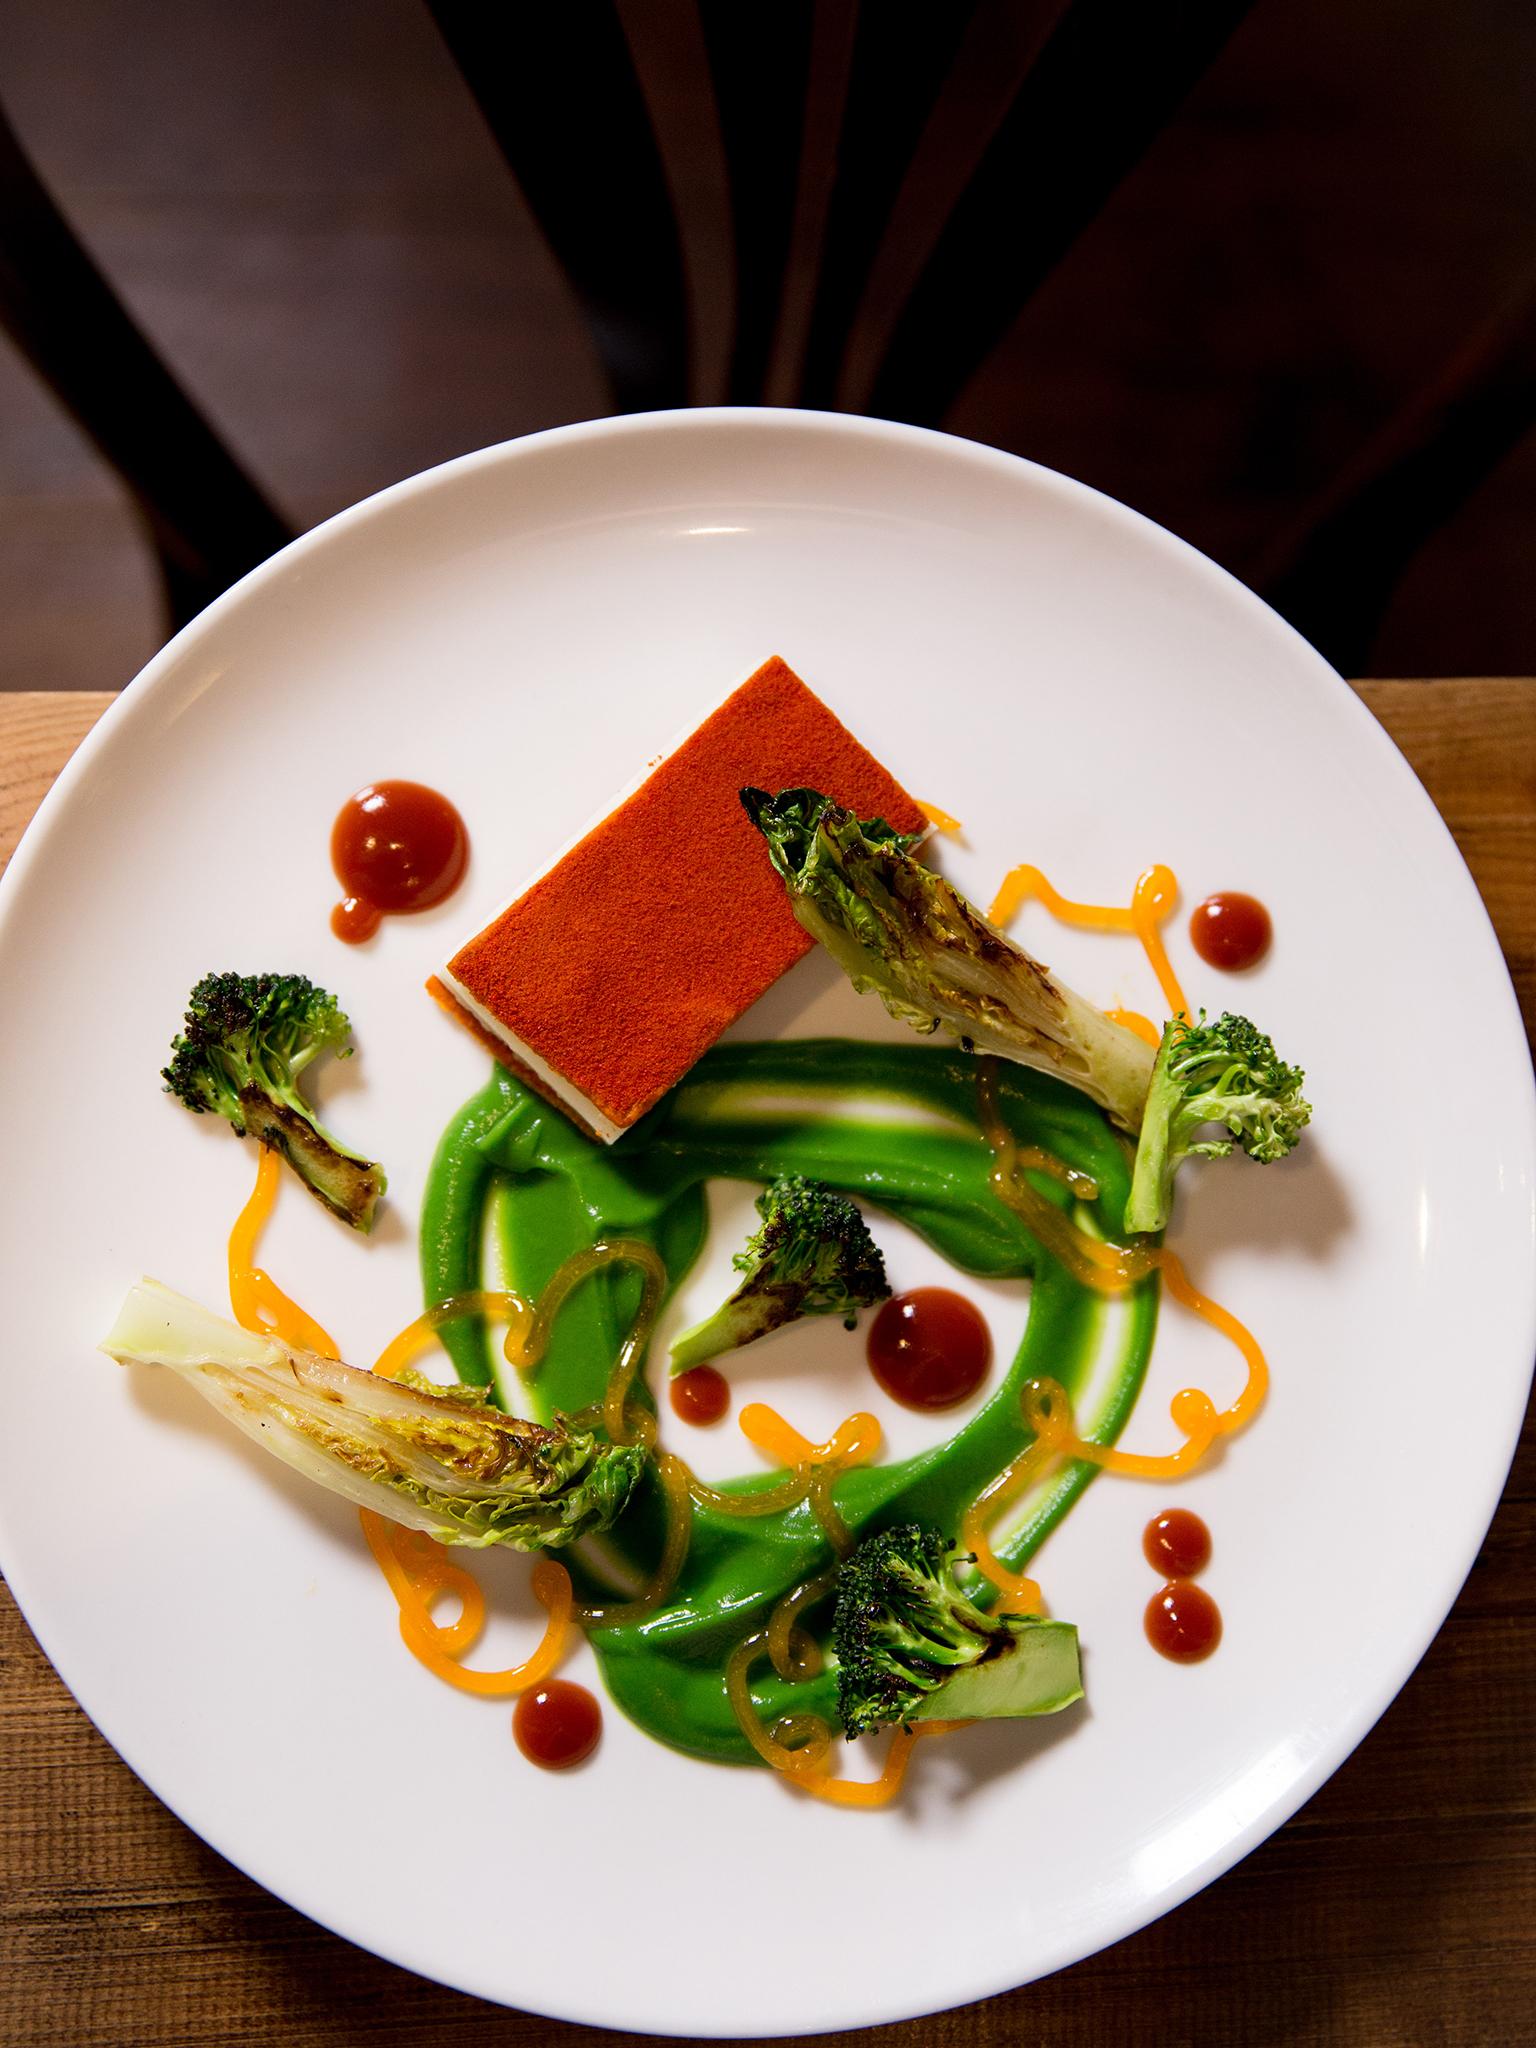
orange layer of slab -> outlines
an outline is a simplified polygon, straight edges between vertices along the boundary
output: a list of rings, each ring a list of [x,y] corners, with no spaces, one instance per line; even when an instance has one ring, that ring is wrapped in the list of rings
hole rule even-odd
[[[900,830],[923,830],[922,810],[780,658],[765,663],[587,837],[450,960],[447,970],[478,1004],[615,1123],[626,1127],[638,1119],[810,945],[737,795],[742,786],[819,788],[864,816],[882,815]]]

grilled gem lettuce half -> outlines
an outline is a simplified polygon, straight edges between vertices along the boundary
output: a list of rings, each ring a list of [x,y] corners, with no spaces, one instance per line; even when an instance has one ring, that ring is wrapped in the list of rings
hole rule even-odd
[[[500,1544],[527,1551],[558,1548],[611,1526],[628,1502],[647,1458],[643,1447],[609,1443],[556,1417],[546,1426],[503,1413],[477,1388],[439,1388],[417,1375],[393,1381],[245,1330],[152,1280],[132,1288],[101,1348],[119,1362],[169,1366],[187,1380],[223,1415],[296,1471],[356,1504],[452,1545],[483,1547]]]
[[[774,795],[747,787],[739,796],[788,892],[792,912],[805,930],[828,949],[859,992],[875,991],[893,1017],[927,1035],[942,1026],[971,1051],[997,1055],[1054,1076],[1085,1093],[1129,1133],[1139,1130],[1152,1069],[1152,1052],[1135,1034],[1071,991],[1019,945],[994,928],[952,884],[914,857],[911,837],[897,833],[883,820],[864,821],[815,790],[793,788]]]

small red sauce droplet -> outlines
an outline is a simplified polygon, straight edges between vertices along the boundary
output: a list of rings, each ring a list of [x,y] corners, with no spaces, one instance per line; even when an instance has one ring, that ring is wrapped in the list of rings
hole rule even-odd
[[[1173,1661],[1188,1663],[1203,1660],[1217,1648],[1222,1636],[1221,1614],[1214,1600],[1192,1580],[1180,1578],[1166,1583],[1149,1603],[1143,1620],[1148,1640],[1159,1653]]]
[[[991,1361],[991,1337],[984,1317],[969,1300],[947,1289],[929,1287],[893,1297],[883,1305],[870,1328],[865,1351],[871,1371],[883,1390],[902,1405],[925,1411],[943,1410],[969,1398],[983,1382]]]
[[[1143,1534],[1143,1547],[1148,1563],[1167,1579],[1191,1578],[1210,1562],[1212,1546],[1209,1528],[1199,1517],[1186,1510],[1176,1509],[1162,1513],[1149,1522]]]
[[[513,1733],[519,1748],[529,1761],[545,1769],[565,1769],[580,1763],[592,1753],[600,1739],[602,1724],[600,1704],[586,1688],[558,1678],[520,1696],[513,1715]]]
[[[723,1375],[706,1363],[681,1374],[671,1381],[670,1398],[674,1413],[684,1421],[697,1426],[713,1424],[724,1416],[729,1406],[729,1384]]]
[[[1272,939],[1272,920],[1264,905],[1251,896],[1237,892],[1222,892],[1205,899],[1191,915],[1190,936],[1198,956],[1209,966],[1228,971],[1240,971],[1256,965],[1269,950]]]
[[[333,934],[346,943],[361,943],[373,935],[382,921],[382,912],[372,902],[350,895],[332,909],[330,923]]]
[[[430,908],[450,895],[462,878],[468,855],[468,835],[461,816],[448,799],[426,785],[396,780],[368,784],[347,800],[336,817],[331,836],[331,860],[346,897],[331,913],[331,931],[347,943],[359,943],[375,933],[383,914],[405,914]]]

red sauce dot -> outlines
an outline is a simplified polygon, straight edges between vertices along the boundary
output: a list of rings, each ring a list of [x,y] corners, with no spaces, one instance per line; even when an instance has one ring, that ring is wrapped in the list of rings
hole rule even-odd
[[[697,1426],[705,1426],[719,1421],[727,1412],[730,1398],[728,1381],[714,1368],[706,1363],[679,1375],[670,1382],[670,1400],[674,1413],[684,1421]]]
[[[360,943],[371,937],[381,924],[383,914],[375,904],[355,896],[349,896],[331,910],[330,924],[333,935],[347,943]]]
[[[1206,1659],[1218,1646],[1222,1633],[1221,1614],[1214,1600],[1200,1587],[1189,1579],[1175,1579],[1164,1585],[1147,1606],[1144,1618],[1145,1632],[1154,1649],[1172,1661],[1188,1663]]]
[[[1207,965],[1227,971],[1239,971],[1253,966],[1267,954],[1272,940],[1272,923],[1269,912],[1259,900],[1239,892],[1221,892],[1206,899],[1191,913],[1190,936],[1196,952]]]
[[[353,944],[372,936],[384,913],[401,914],[424,910],[442,901],[456,888],[464,873],[468,851],[468,833],[456,808],[437,791],[415,782],[394,780],[365,785],[343,805],[334,822],[331,839],[332,866],[347,895],[330,915],[333,934]]]
[[[602,1731],[600,1704],[586,1688],[560,1679],[552,1679],[519,1697],[513,1716],[513,1734],[520,1750],[529,1761],[545,1769],[565,1769],[580,1763],[594,1751]]]
[[[883,1305],[870,1328],[865,1352],[872,1373],[884,1391],[901,1404],[925,1412],[945,1409],[965,1400],[982,1384],[991,1361],[991,1338],[985,1319],[971,1301],[946,1289],[929,1287],[893,1297]]]
[[[1148,1563],[1167,1579],[1189,1578],[1201,1571],[1210,1561],[1212,1546],[1209,1529],[1199,1517],[1186,1510],[1176,1509],[1162,1513],[1149,1522],[1143,1534],[1143,1547]]]

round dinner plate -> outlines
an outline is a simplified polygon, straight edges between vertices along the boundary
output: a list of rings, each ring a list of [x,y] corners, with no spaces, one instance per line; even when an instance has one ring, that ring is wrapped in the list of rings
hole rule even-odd
[[[397,1963],[486,1998],[588,2022],[682,2034],[775,2034],[911,2017],[1021,1984],[1128,1934],[1217,1876],[1285,1819],[1349,1753],[1404,1681],[1454,1599],[1496,1503],[1525,1399],[1533,1348],[1533,1094],[1524,1034],[1494,936],[1451,839],[1396,750],[1342,682],[1275,614],[1189,547],[1090,490],[1002,453],[886,423],[785,412],[698,411],[573,426],[468,457],[387,491],[296,542],[222,598],[156,657],[80,749],[28,832],[0,895],[0,1192],[9,1330],[0,1365],[0,1559],[28,1619],[67,1684],[128,1764],[205,1840],[299,1910]],[[1100,1478],[1037,1559],[1052,1610],[1080,1626],[1088,1702],[1048,1722],[988,1724],[918,1750],[903,1803],[875,1814],[814,1805],[763,1771],[700,1764],[649,1740],[612,1708],[594,1761],[563,1777],[529,1768],[510,1741],[508,1705],[461,1696],[412,1662],[352,1511],[248,1446],[171,1374],[121,1370],[93,1348],[143,1272],[225,1310],[224,1237],[251,1184],[255,1150],[165,1098],[158,1077],[190,985],[210,968],[302,970],[337,991],[354,1021],[359,1057],[316,1081],[328,1122],[390,1168],[387,1217],[366,1243],[286,1186],[262,1260],[362,1364],[419,1308],[414,1221],[437,1135],[487,1065],[421,992],[446,953],[676,735],[771,653],[780,653],[913,792],[964,821],[937,857],[983,903],[1011,863],[1035,861],[1070,898],[1122,902],[1152,860],[1173,866],[1184,894],[1169,940],[1193,1004],[1249,1012],[1306,1071],[1315,1121],[1293,1158],[1261,1172],[1242,1159],[1185,1169],[1173,1237],[1198,1283],[1240,1314],[1268,1348],[1274,1388],[1259,1421],[1182,1487]],[[378,777],[412,777],[447,792],[469,822],[473,861],[457,897],[350,950],[330,937],[329,825],[349,792]],[[1147,1646],[1141,1526],[1176,1501],[1209,1522],[1225,1640],[1208,1663],[1176,1668]],[[855,1405],[877,1407],[898,1453],[955,1425],[905,1416],[874,1397],[856,1337],[787,1336],[741,1357],[737,1391],[764,1393],[812,1435]],[[1169,1396],[1191,1380],[1230,1400],[1243,1375],[1237,1355],[1166,1301],[1151,1374],[1123,1443],[1172,1449]],[[1157,991],[1130,940],[1061,930],[1031,907],[1016,932],[1087,996],[1153,1011]],[[897,1031],[813,956],[768,995],[736,1035]],[[1239,980],[1201,967],[1185,937],[1189,908],[1229,887],[1261,897],[1277,933],[1269,959]],[[477,1561],[494,1609],[482,1664],[524,1655],[535,1627],[522,1559]],[[677,1311],[700,1313],[722,1281],[744,1212],[722,1195],[709,1256]],[[731,1421],[682,1445],[707,1474],[754,1468]],[[935,1258],[877,1218],[898,1288],[940,1276]],[[1020,1286],[981,1289],[1003,1363],[1028,1307]],[[1483,1105],[1449,1083],[1446,1032]],[[585,1645],[569,1671],[599,1684]]]

